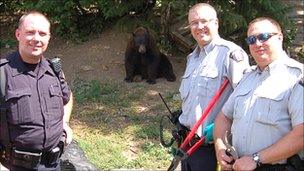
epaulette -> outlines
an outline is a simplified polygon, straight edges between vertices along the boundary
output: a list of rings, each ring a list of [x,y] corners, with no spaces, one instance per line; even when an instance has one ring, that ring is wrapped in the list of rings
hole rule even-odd
[[[230,53],[229,57],[237,62],[243,61],[244,59],[244,53],[246,52],[242,52],[242,49],[236,44],[235,43],[221,38],[217,41],[216,42],[217,45],[226,47]]]
[[[303,76],[301,80],[300,78],[299,84],[304,87],[304,78]]]
[[[221,38],[222,39],[218,39],[216,42],[216,44],[220,46],[224,46],[230,50],[228,51],[233,51],[237,49],[240,49],[240,47],[236,44],[235,43]]]
[[[0,58],[0,67],[10,62],[9,61],[9,60],[5,58]]]
[[[252,65],[254,66],[251,66],[247,68],[243,71],[243,74],[246,74],[251,72],[255,70],[256,70],[257,66],[256,65]]]
[[[5,58],[0,58],[0,102],[2,103],[4,102],[4,98],[6,93],[6,79],[5,74],[4,67],[1,67],[8,63],[10,62]]]

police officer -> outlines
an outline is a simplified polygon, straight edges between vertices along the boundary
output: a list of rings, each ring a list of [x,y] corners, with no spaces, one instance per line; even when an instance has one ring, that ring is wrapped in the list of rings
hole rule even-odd
[[[250,52],[257,64],[251,72],[247,73],[224,105],[221,113],[216,117],[214,134],[216,141],[217,160],[218,159],[222,169],[247,170],[286,170],[286,159],[294,155],[303,150],[304,144],[304,128],[303,124],[304,120],[303,102],[304,94],[304,87],[298,83],[303,76],[303,71],[304,65],[287,56],[282,47],[283,41],[283,34],[280,26],[275,20],[265,17],[255,19],[249,23],[246,40],[249,46]],[[225,152],[226,146],[223,142],[224,135],[226,130],[231,130],[232,134],[232,144],[235,148],[240,158],[236,159],[233,165],[231,157],[227,156]]]
[[[68,144],[72,141],[72,131],[68,124],[70,115],[72,110],[72,94],[62,71],[58,74],[52,69],[51,64],[43,55],[47,48],[50,38],[50,22],[44,15],[38,12],[33,11],[23,15],[19,21],[19,25],[15,32],[15,35],[19,43],[18,51],[8,55],[2,63],[4,70],[6,81],[5,101],[0,105],[8,110],[4,113],[6,116],[6,124],[1,119],[1,145],[4,146],[2,153],[1,163],[9,169],[13,171],[22,170],[60,170],[59,157],[62,150],[62,143]],[[62,137],[66,137],[65,142],[62,142]],[[2,129],[7,124],[7,130]]]
[[[218,113],[224,102],[242,77],[244,72],[249,66],[247,55],[242,48],[231,42],[223,39],[219,35],[218,30],[219,24],[216,11],[211,5],[204,3],[200,3],[195,5],[189,10],[188,17],[189,26],[193,37],[196,41],[198,45],[191,54],[188,55],[187,60],[187,64],[185,72],[182,78],[180,89],[179,89],[182,101],[182,113],[179,118],[180,123],[191,129],[199,118],[209,102],[226,78],[228,78],[230,83],[228,87],[222,96],[214,109],[208,116],[203,125],[201,125],[196,133],[200,136],[205,136],[206,138],[205,144],[198,149],[189,157],[182,161],[182,170],[187,171],[216,170],[216,159],[213,142],[213,122],[216,115]]]

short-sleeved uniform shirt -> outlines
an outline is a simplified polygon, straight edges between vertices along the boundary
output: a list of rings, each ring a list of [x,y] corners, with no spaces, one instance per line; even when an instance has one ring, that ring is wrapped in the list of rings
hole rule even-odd
[[[25,150],[33,150],[31,151],[40,150],[49,150],[57,146],[62,135],[63,131],[63,117],[64,111],[63,106],[68,103],[70,95],[70,89],[61,71],[58,79],[48,61],[43,57],[37,67],[39,67],[37,74],[27,68],[23,62],[18,52],[8,55],[7,59],[9,63],[3,66],[6,74],[6,81],[7,85],[5,99],[8,110],[7,116],[10,138],[13,146]]]
[[[230,83],[224,92],[217,104],[205,120],[204,127],[209,124],[214,122],[215,117],[234,88],[238,83],[242,77],[245,70],[249,68],[248,57],[246,53],[240,47],[233,43],[225,40],[219,37],[217,37],[203,48],[197,47],[187,58],[187,64],[185,72],[182,78],[180,89],[179,89],[182,101],[182,113],[179,119],[181,123],[189,128],[193,127],[197,120],[199,120],[204,110],[223,82],[225,78],[228,78]],[[202,131],[202,127],[201,125],[196,133],[201,137]]]
[[[253,68],[253,70],[246,74],[235,90],[231,95],[223,107],[223,113],[229,118],[233,120],[231,129],[233,136],[233,145],[240,156],[249,155],[260,151],[265,148],[270,146],[276,142],[291,130],[295,126],[303,123],[304,118],[303,103],[303,87],[297,83],[302,76],[303,78],[303,64],[300,63],[288,57],[286,53],[283,51],[281,56],[262,71],[257,67]]]

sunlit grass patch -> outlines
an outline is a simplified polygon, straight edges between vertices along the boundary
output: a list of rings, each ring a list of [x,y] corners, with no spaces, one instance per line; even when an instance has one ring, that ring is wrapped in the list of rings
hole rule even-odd
[[[130,168],[165,169],[170,165],[172,157],[168,148],[164,148],[160,145],[159,138],[159,120],[162,115],[168,115],[167,110],[158,96],[157,92],[150,89],[149,85],[144,83],[124,84],[120,82],[110,82],[106,81],[102,82],[94,80],[90,81],[78,80],[73,81],[73,92],[75,96],[76,106],[73,112],[72,119],[72,125],[76,139],[90,161],[102,170],[118,168]],[[164,93],[164,97],[171,108],[177,102],[172,99],[174,92],[170,92]]]

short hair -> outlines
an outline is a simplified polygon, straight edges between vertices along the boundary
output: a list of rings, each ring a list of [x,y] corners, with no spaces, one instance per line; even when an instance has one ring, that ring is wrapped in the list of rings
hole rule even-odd
[[[207,3],[198,3],[196,4],[189,9],[189,13],[193,10],[197,8],[206,7],[210,8],[215,14],[216,19],[217,17],[217,12],[214,7]]]
[[[29,15],[40,16],[46,19],[46,20],[50,25],[50,21],[49,20],[45,15],[38,11],[30,11],[28,12],[27,12],[21,16],[19,20],[18,27],[19,28],[22,26],[25,19],[25,18],[29,16]]]
[[[249,23],[248,28],[248,30],[251,26],[252,25],[257,22],[264,21],[269,21],[272,25],[276,27],[279,32],[282,33],[282,29],[279,23],[273,19],[269,17],[260,17],[256,18]]]

